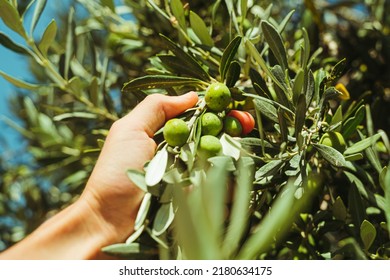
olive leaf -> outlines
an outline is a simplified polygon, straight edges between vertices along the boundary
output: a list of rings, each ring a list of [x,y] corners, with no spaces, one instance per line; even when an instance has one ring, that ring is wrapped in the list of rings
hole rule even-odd
[[[196,69],[189,67],[178,57],[173,55],[159,54],[157,56],[168,70],[173,73],[180,75],[185,75],[191,77],[200,79],[204,79],[204,73],[200,72]]]
[[[307,108],[309,107],[312,101],[314,94],[315,88],[314,90],[315,85],[314,76],[312,71],[310,70],[308,73],[307,82],[305,83],[305,87],[306,103]]]
[[[266,20],[262,20],[260,25],[264,35],[264,37],[276,59],[283,70],[284,72],[287,68],[288,70],[288,65],[286,51],[281,37],[279,32],[267,21]]]
[[[251,81],[254,87],[254,88],[259,95],[265,95],[268,97],[272,96],[271,95],[265,81],[259,73],[259,72],[255,70],[252,68],[251,67],[249,73]]]
[[[375,228],[368,220],[364,220],[361,225],[360,228],[360,236],[363,242],[365,249],[365,250],[369,250],[369,249],[374,241],[377,233]]]
[[[33,16],[31,22],[30,30],[30,34],[33,34],[35,27],[39,20],[46,5],[47,1],[48,0],[38,0],[34,2],[36,2],[34,11]]]
[[[369,137],[368,137],[360,141],[355,143],[351,146],[347,148],[344,152],[345,155],[349,155],[353,154],[358,153],[366,149],[374,144],[381,138],[381,134],[379,133]]]
[[[303,94],[301,94],[298,99],[295,117],[295,132],[296,138],[298,138],[298,134],[300,134],[304,126],[305,119],[306,115],[306,96]]]
[[[137,214],[134,225],[134,230],[136,231],[142,227],[143,226],[147,216],[151,204],[152,194],[148,192],[147,191],[144,196],[138,211]]]
[[[304,73],[303,69],[299,69],[295,77],[292,90],[293,92],[293,99],[295,105],[298,101],[298,99],[303,90],[304,78]]]
[[[152,230],[152,234],[156,235],[154,236],[159,236],[165,232],[171,224],[173,222],[175,214],[174,215],[174,211],[173,202],[168,202],[170,203],[166,203],[162,204],[158,210],[154,219]]]
[[[237,36],[230,42],[224,51],[221,60],[219,68],[219,71],[221,76],[221,80],[224,81],[227,72],[229,68],[231,63],[235,57],[238,49],[241,43],[242,37],[238,36]]]
[[[192,71],[197,73],[196,77],[203,77],[200,79],[204,81],[208,81],[210,80],[210,76],[194,57],[188,53],[184,51],[181,47],[176,44],[170,39],[164,35],[160,34],[160,36],[163,40],[164,46],[174,54],[175,56],[179,58],[183,65],[187,66],[187,67],[192,69]]]
[[[336,80],[341,77],[342,74],[345,68],[347,62],[345,58],[341,60],[332,68],[331,74],[330,72],[330,77],[328,82],[332,82]]]
[[[163,89],[169,88],[177,86],[181,87],[184,86],[191,86],[198,87],[204,84],[201,80],[194,78],[174,76],[160,75],[146,75],[132,80],[124,84],[123,89],[122,87],[122,92],[127,93],[132,91],[141,90],[147,90],[154,89],[158,88]]]
[[[258,169],[255,174],[255,183],[260,183],[264,178],[275,175],[282,167],[283,166],[285,162],[283,160],[279,159],[275,159],[270,161]]]
[[[226,83],[225,81],[226,86],[230,88],[234,86],[238,80],[240,76],[241,72],[241,68],[240,63],[234,60],[230,64],[228,70],[226,74]]]
[[[25,55],[29,54],[29,50],[25,47],[16,43],[12,40],[5,34],[2,32],[0,32],[0,45],[2,45],[10,50],[11,50],[17,53]]]
[[[326,160],[331,164],[337,167],[341,167],[346,166],[346,162],[344,156],[337,150],[332,147],[321,144],[313,144],[313,145],[322,156],[325,160]]]
[[[214,42],[210,35],[210,33],[206,25],[199,15],[192,11],[190,11],[190,24],[192,29],[196,35],[201,41],[204,45],[211,47],[214,45]]]
[[[165,145],[162,149],[158,151],[151,161],[149,163],[146,169],[145,180],[146,185],[149,186],[153,186],[159,183],[162,179],[165,173],[168,161],[168,156],[167,145]]]
[[[240,142],[236,140],[227,134],[225,133],[220,137],[220,141],[222,146],[222,150],[224,155],[230,156],[237,160],[239,159],[241,152],[241,147],[242,149]]]
[[[55,20],[52,20],[46,28],[39,43],[38,47],[44,56],[46,56],[49,48],[52,44],[54,42],[57,31],[57,25]]]
[[[171,0],[170,3],[171,8],[172,12],[179,24],[181,28],[185,28],[186,26],[185,18],[185,14],[182,2],[179,0]]]
[[[342,125],[342,134],[345,139],[348,139],[352,134],[356,132],[356,130],[357,126],[361,124],[361,123],[364,119],[365,115],[365,106],[363,105],[358,108],[353,117],[351,117],[345,120]]]
[[[23,24],[19,14],[16,8],[9,1],[5,0],[0,0],[0,17],[3,21],[10,29],[14,31],[20,35],[24,38],[27,38],[27,35],[23,26]]]
[[[130,244],[137,240],[144,231],[145,227],[144,223],[139,229],[135,231],[127,238],[125,243],[128,244]]]
[[[15,78],[7,74],[0,70],[0,76],[1,76],[9,82],[18,87],[30,90],[37,90],[40,86],[41,85],[32,84]]]
[[[134,169],[128,169],[126,173],[126,174],[131,181],[139,188],[143,191],[146,192],[148,191],[147,185],[145,179],[145,173],[144,173],[141,171]]]
[[[123,243],[116,243],[118,244],[113,244],[102,248],[102,252],[112,255],[115,255],[123,257],[132,257],[135,259],[145,258],[145,257],[157,255],[158,254],[158,250],[156,247],[138,243],[133,243],[129,244]]]

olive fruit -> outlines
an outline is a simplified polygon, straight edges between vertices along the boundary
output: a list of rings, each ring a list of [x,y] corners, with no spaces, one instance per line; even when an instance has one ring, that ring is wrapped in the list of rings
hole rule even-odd
[[[186,122],[181,119],[175,118],[174,118],[167,121],[163,129],[163,134],[164,138],[169,145],[172,146],[182,146],[186,143],[190,133],[190,131],[186,123]]]
[[[208,113],[203,114],[201,118],[201,131],[202,135],[211,135],[216,136],[221,132],[223,127],[223,123],[220,117],[217,115],[211,112],[206,112]]]
[[[237,137],[241,136],[242,132],[242,126],[238,119],[234,117],[230,116],[228,116],[225,118],[224,125],[224,131],[231,136],[236,137]]]
[[[203,158],[207,158],[211,157],[216,156],[222,151],[222,145],[220,141],[217,137],[210,135],[205,135],[200,137],[199,145],[197,151],[198,155]]]
[[[217,82],[210,85],[207,89],[205,95],[205,100],[206,104],[210,110],[217,112],[220,112],[226,109],[229,104],[231,100],[231,94],[229,89],[225,84]]]
[[[335,148],[337,150],[342,153],[346,148],[346,144],[344,139],[341,133],[333,131],[331,131],[326,133],[321,137],[319,144],[320,143],[321,144]]]
[[[228,116],[236,118],[240,123],[242,127],[242,135],[245,135],[249,133],[254,129],[255,125],[255,121],[253,117],[249,112],[237,110],[232,110],[226,115]]]

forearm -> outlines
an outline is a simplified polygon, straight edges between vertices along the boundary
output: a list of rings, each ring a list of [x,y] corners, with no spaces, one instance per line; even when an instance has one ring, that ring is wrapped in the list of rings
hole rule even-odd
[[[94,212],[86,201],[80,199],[77,202],[63,210],[48,220],[29,236],[0,255],[0,259],[88,259],[100,257],[104,257],[100,252],[100,248],[109,244],[115,238],[113,234],[109,232],[98,216]]]

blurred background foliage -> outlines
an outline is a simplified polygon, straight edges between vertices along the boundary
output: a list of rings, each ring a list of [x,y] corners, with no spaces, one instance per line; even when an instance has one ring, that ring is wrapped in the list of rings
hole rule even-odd
[[[25,151],[17,151],[14,156],[25,153],[30,156],[24,164],[11,164],[9,158],[0,157],[0,251],[22,239],[43,221],[76,199],[82,190],[95,162],[110,125],[134,107],[144,96],[143,91],[132,95],[122,95],[120,90],[125,82],[146,74],[152,65],[150,58],[164,49],[159,33],[185,46],[185,40],[176,27],[177,22],[162,16],[149,2],[162,9],[166,8],[164,1],[98,1],[79,0],[71,2],[68,12],[59,11],[44,33],[33,37],[34,23],[25,32],[20,30],[17,23],[7,30],[1,30],[0,42],[6,47],[25,56],[30,62],[31,79],[27,81],[15,80],[2,71],[2,76],[17,86],[14,97],[10,103],[16,119],[1,119],[19,132],[28,143]],[[309,34],[312,51],[322,48],[322,52],[314,62],[314,68],[331,67],[339,60],[346,58],[345,71],[339,81],[345,85],[351,96],[350,100],[343,101],[345,107],[362,102],[369,105],[372,127],[368,135],[373,135],[374,131],[382,130],[389,134],[390,118],[388,111],[390,100],[390,19],[385,12],[390,10],[390,1],[382,0],[348,1],[248,1],[255,2],[247,16],[247,28],[251,27],[255,14],[260,17],[268,13],[275,22],[279,22],[294,8],[295,12],[282,35],[290,50],[302,36],[301,28],[305,27]],[[312,239],[323,239],[322,224],[316,224],[318,216],[304,215],[296,226],[296,231],[287,242],[285,252],[280,248],[269,253],[268,258],[318,258],[316,254],[310,252]],[[216,47],[228,44],[231,26],[225,22],[229,16],[224,1],[198,1],[182,1],[184,6],[198,14],[208,26],[212,24],[212,34]],[[378,255],[390,256],[386,230],[376,208],[367,204],[367,214],[377,221],[378,237],[376,241]],[[39,12],[38,6],[46,1],[2,1],[3,8],[5,2],[17,4],[19,14]],[[350,230],[336,222],[331,224],[338,233],[326,235],[331,244],[333,239],[339,240]],[[341,175],[329,172],[327,184],[342,186],[349,183]],[[14,43],[8,34],[15,31],[26,40],[24,45]],[[345,245],[354,252],[351,258],[357,258],[359,254],[355,241],[347,240]],[[381,154],[380,162],[386,167],[389,159],[387,152]],[[215,4],[220,2],[221,8],[214,12]],[[303,233],[309,234],[304,238],[298,235]]]

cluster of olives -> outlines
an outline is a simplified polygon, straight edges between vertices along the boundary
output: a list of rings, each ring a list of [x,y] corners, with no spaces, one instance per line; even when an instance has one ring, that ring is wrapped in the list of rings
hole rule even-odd
[[[253,117],[249,112],[236,110],[226,111],[232,99],[229,88],[224,83],[212,83],[207,89],[204,98],[206,105],[206,110],[200,115],[201,129],[201,136],[198,148],[198,155],[206,158],[218,155],[222,150],[222,146],[218,137],[223,132],[235,137],[239,137],[244,136],[252,131],[255,125],[255,121]],[[181,147],[186,143],[190,134],[190,130],[186,122],[181,119],[175,118],[166,122],[163,131],[164,138],[169,145],[174,147],[177,146]]]

